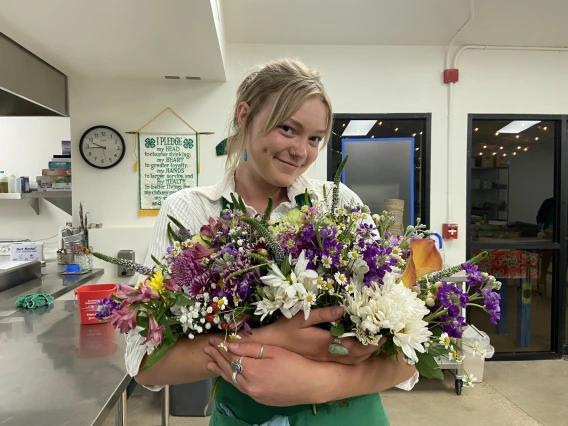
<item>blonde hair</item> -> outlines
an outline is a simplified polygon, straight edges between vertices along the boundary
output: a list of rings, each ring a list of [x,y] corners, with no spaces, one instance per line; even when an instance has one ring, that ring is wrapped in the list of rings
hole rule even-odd
[[[323,148],[329,139],[332,125],[332,109],[330,100],[321,81],[319,71],[309,68],[297,59],[288,58],[280,60],[268,62],[250,71],[244,78],[238,88],[234,112],[230,125],[230,135],[227,142],[227,156],[226,169],[232,172],[236,169],[242,158],[249,137],[252,121],[272,94],[279,93],[265,123],[263,130],[264,134],[268,133],[295,113],[305,100],[318,95],[327,108],[327,120]],[[246,102],[249,106],[249,111],[241,127],[238,126],[237,107],[242,102]]]

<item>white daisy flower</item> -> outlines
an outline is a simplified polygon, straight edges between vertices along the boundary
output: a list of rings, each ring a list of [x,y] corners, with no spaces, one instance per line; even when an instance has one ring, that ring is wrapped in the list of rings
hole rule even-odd
[[[473,382],[478,380],[472,375],[474,374],[466,374],[463,379],[464,383],[464,387],[474,387]]]
[[[181,246],[180,242],[176,241],[175,243],[174,241],[174,247],[175,249],[179,249]]]
[[[348,259],[358,259],[359,257],[359,253],[356,251],[349,251],[347,255]]]
[[[315,284],[319,290],[322,290],[327,289],[327,282],[321,277],[319,277],[319,278],[315,280]]]
[[[338,272],[336,272],[334,276],[335,279],[338,284],[343,285],[347,283],[347,277],[345,274]]]
[[[321,262],[324,267],[324,268],[328,269],[331,268],[332,264],[332,259],[328,256],[323,254]]]
[[[444,345],[445,349],[448,349],[453,350],[450,348],[453,348],[451,344],[451,339],[447,333],[442,333],[442,334],[439,338],[440,343]]]
[[[232,340],[236,340],[241,339],[241,336],[235,333],[232,333],[230,336],[230,337]]]

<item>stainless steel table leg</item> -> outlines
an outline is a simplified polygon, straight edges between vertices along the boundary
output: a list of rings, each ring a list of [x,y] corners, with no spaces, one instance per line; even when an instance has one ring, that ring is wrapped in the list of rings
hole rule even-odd
[[[170,409],[169,402],[170,399],[169,394],[169,386],[167,385],[163,388],[162,393],[162,400],[161,407],[162,421],[161,425],[164,426],[169,426],[169,413]]]
[[[127,390],[124,391],[120,396],[117,402],[116,421],[116,426],[127,426]]]

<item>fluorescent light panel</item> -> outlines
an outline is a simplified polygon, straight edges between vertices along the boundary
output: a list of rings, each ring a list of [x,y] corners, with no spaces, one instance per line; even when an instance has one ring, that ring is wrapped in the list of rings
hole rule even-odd
[[[517,120],[513,121],[498,131],[498,133],[504,133],[517,134],[541,122],[542,121],[521,121]]]
[[[377,120],[351,120],[347,126],[341,136],[365,136],[372,128],[377,122]]]

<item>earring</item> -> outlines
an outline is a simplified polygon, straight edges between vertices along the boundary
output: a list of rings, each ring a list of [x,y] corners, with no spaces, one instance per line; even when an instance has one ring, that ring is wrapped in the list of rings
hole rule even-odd
[[[243,158],[245,162],[247,161],[248,157],[247,150],[245,149],[243,154]]]

